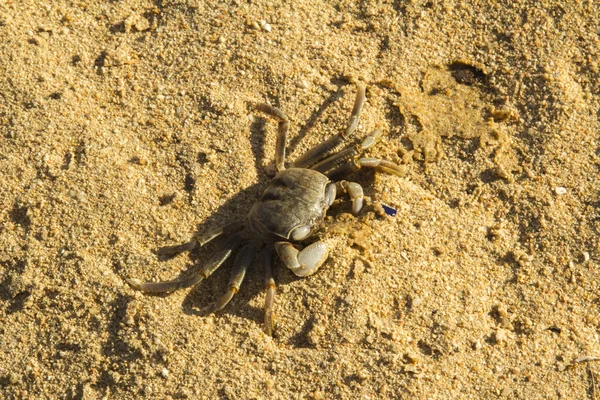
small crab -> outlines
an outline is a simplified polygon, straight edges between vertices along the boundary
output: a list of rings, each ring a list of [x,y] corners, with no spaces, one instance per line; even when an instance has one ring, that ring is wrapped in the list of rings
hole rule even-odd
[[[358,183],[337,179],[357,171],[362,167],[375,168],[387,173],[402,175],[402,171],[395,163],[375,158],[360,158],[360,154],[374,144],[381,133],[378,128],[360,143],[328,156],[330,152],[352,136],[358,124],[358,119],[366,98],[364,83],[358,83],[356,98],[349,122],[345,131],[324,141],[307,151],[288,168],[285,167],[286,138],[289,126],[288,117],[280,110],[267,104],[259,104],[256,109],[278,120],[275,160],[278,171],[258,201],[254,204],[246,218],[208,232],[184,244],[161,248],[158,254],[173,254],[201,247],[221,235],[229,235],[229,240],[190,278],[159,282],[142,282],[136,279],[126,280],[134,289],[157,293],[192,287],[208,277],[235,251],[243,245],[235,260],[227,291],[208,310],[214,312],[226,306],[238,291],[256,251],[263,247],[267,248],[264,261],[266,293],[264,321],[266,333],[272,335],[275,325],[274,302],[276,287],[272,273],[275,251],[285,266],[298,276],[307,276],[315,273],[328,257],[327,246],[320,240],[302,248],[298,243],[303,242],[315,233],[323,222],[327,211],[339,194],[348,194],[352,202],[352,213],[357,214],[363,206],[363,189]]]

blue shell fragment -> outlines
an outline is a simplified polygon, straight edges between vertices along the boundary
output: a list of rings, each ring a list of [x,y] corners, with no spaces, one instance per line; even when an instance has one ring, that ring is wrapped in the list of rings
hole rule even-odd
[[[387,206],[383,204],[382,205],[382,206],[386,214],[393,217],[396,216],[397,212],[398,211],[394,208]]]

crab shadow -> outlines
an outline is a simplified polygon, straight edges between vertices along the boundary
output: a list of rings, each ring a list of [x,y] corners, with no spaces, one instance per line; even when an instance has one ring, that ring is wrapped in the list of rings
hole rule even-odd
[[[316,111],[312,113],[310,117],[303,125],[299,126],[297,135],[290,139],[287,148],[288,154],[298,156],[301,154],[296,154],[296,150],[298,146],[302,141],[314,127],[319,119],[321,119],[326,113],[327,109],[333,105],[337,101],[343,97],[343,87],[348,85],[339,80],[332,80],[332,83],[337,84],[337,90],[331,91],[329,92],[329,96],[324,100]]]
[[[202,233],[244,218],[247,214],[255,201],[260,197],[272,177],[265,169],[262,163],[266,153],[265,148],[265,126],[268,119],[262,118],[256,118],[250,127],[250,141],[254,159],[255,168],[259,176],[259,182],[241,190],[225,202],[198,227],[196,236]],[[251,303],[254,298],[265,292],[264,275],[264,254],[270,243],[258,248],[239,291],[225,308],[215,313],[219,317],[226,313],[262,322],[263,318],[263,312],[262,307],[249,307],[241,305]],[[227,285],[232,267],[241,245],[231,255],[211,276],[189,289],[182,304],[182,311],[188,315],[205,316],[210,314],[209,308],[227,289]],[[220,249],[231,235],[224,234],[204,246],[182,254],[164,255],[160,254],[161,246],[155,249],[159,260],[165,262],[178,257],[188,257],[190,267],[179,275],[176,279],[186,278],[194,275],[210,258],[212,254]],[[291,272],[281,271],[280,264],[276,258],[273,272],[277,286],[284,286],[297,279]],[[168,297],[170,293],[157,293],[148,295],[159,297]],[[166,247],[178,243],[165,243]]]
[[[253,321],[262,327],[264,318],[264,310],[261,301],[264,302],[265,293],[264,276],[263,268],[264,264],[264,248],[256,251],[255,257],[248,271],[239,291],[225,308],[214,313],[209,309],[226,290],[231,269],[235,258],[235,254],[218,270],[210,277],[189,290],[182,304],[182,310],[185,315],[206,316],[213,314],[217,319],[226,316],[235,316]],[[281,267],[280,263],[276,262],[273,273],[278,289],[291,283],[297,279],[292,273]],[[261,298],[258,305],[251,305],[257,297]]]
[[[272,177],[265,170],[262,161],[265,157],[265,125],[273,122],[261,117],[254,120],[250,127],[250,141],[254,159],[255,168],[259,176],[259,182],[243,189],[224,203],[196,229],[199,234],[244,218],[254,203],[261,195]],[[255,256],[239,291],[225,308],[215,313],[218,318],[225,314],[237,316],[255,321],[262,325],[264,313],[262,306],[248,306],[258,296],[264,297],[265,290],[264,277],[264,253],[267,245],[257,249]],[[236,250],[211,276],[189,289],[182,304],[182,310],[185,314],[203,316],[210,314],[209,308],[220,296],[226,292],[231,268],[237,255]],[[329,96],[305,124],[301,126],[287,146],[288,154],[293,154],[298,145],[328,108],[342,96],[342,87],[346,85],[341,81],[335,81],[339,89],[331,92]],[[199,249],[186,253],[191,265],[179,278],[184,278],[194,275],[210,257],[215,252],[224,244],[229,235],[223,235]],[[284,268],[276,255],[273,272],[276,283],[279,289],[299,279],[290,271]],[[373,177],[372,171],[359,171],[352,179],[365,184],[365,193],[368,197],[372,191],[371,185]],[[348,212],[351,204],[343,199],[341,204],[334,204],[328,214],[334,216],[341,212]],[[307,325],[289,340],[300,343],[312,324],[307,320]],[[161,261],[183,256],[177,254],[168,256],[162,255],[158,256]],[[168,294],[153,294],[159,297],[166,297]],[[288,161],[293,161],[298,155],[294,154]],[[177,243],[164,243],[168,246]],[[269,162],[273,166],[273,159]]]

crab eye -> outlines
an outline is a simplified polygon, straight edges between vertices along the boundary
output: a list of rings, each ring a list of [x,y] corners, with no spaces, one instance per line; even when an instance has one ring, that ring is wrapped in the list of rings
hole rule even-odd
[[[291,233],[291,239],[295,241],[298,241],[304,239],[309,236],[311,232],[311,228],[309,225],[306,225],[295,228]]]

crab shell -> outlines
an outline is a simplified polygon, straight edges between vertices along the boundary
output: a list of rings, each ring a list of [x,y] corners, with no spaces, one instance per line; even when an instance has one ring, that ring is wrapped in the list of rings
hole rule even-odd
[[[278,173],[270,183],[259,200],[254,204],[247,217],[249,229],[263,240],[301,240],[309,237],[321,224],[329,207],[327,199],[327,193],[330,181],[324,174],[313,170],[301,168],[289,168]]]

